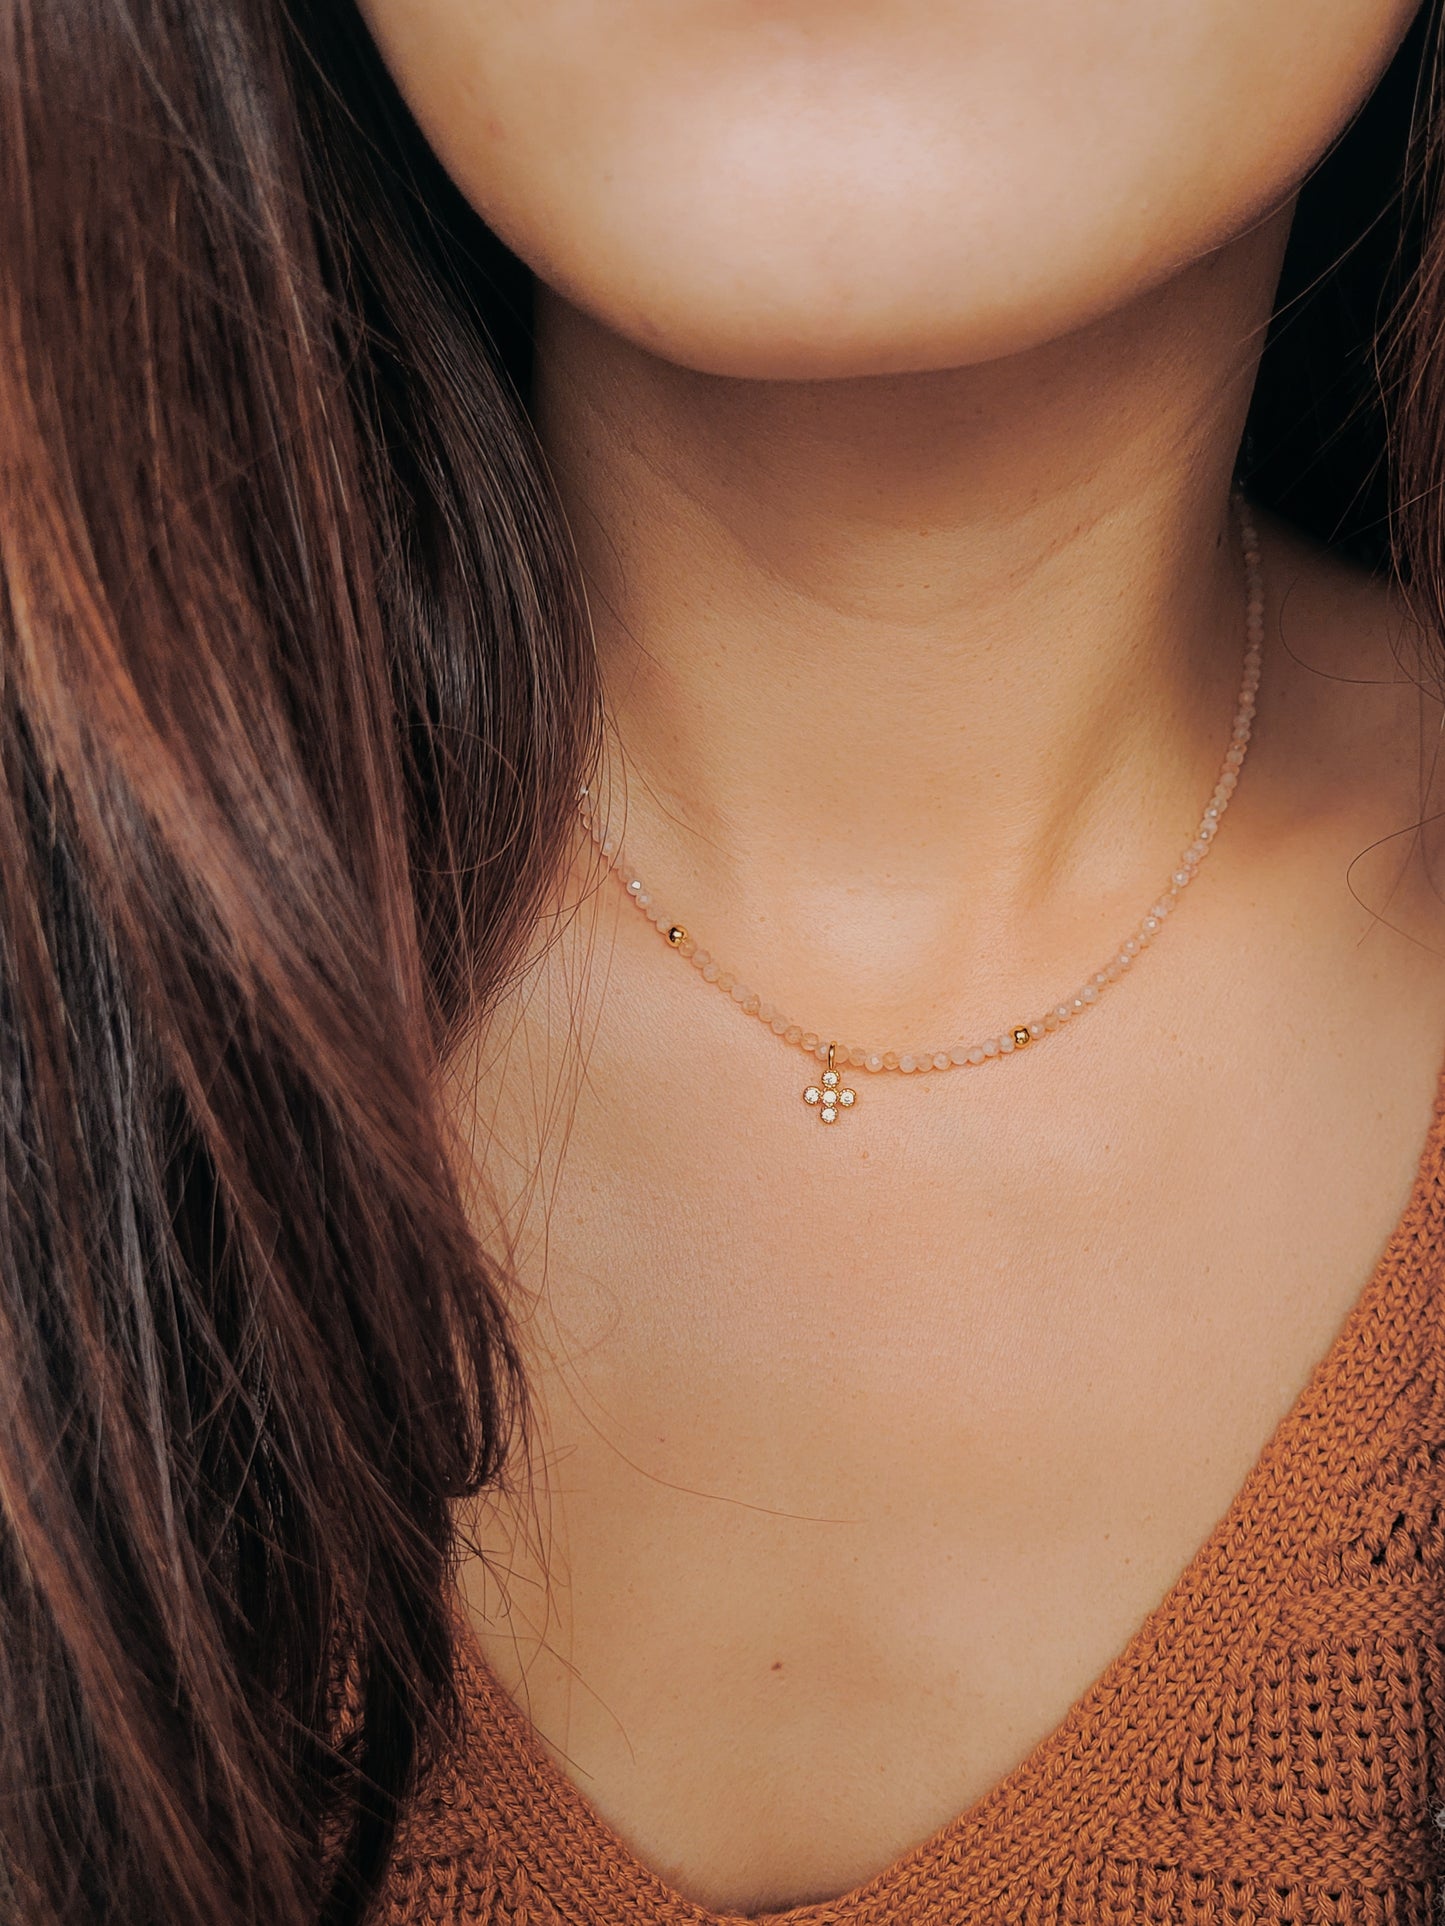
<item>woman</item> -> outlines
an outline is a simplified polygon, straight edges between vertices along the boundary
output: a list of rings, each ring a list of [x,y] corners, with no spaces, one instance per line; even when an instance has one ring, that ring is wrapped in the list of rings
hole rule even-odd
[[[1445,911],[1436,880],[1445,377],[1429,92],[1439,25],[1407,0],[748,8],[230,0],[207,8],[15,1],[3,17],[4,816],[0,831],[5,1157],[0,1710],[4,1916],[28,1924],[388,1920],[929,1922],[1434,1919],[1445,1791],[1440,1260],[1445,1248]]]

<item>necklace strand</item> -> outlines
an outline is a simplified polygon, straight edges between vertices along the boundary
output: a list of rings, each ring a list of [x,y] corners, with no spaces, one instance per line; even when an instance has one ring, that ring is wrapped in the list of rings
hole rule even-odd
[[[830,1124],[857,1101],[857,1092],[841,1083],[842,1068],[909,1073],[974,1066],[1021,1051],[1089,1010],[1107,988],[1130,971],[1140,953],[1151,944],[1211,848],[1237,783],[1251,737],[1260,677],[1264,627],[1264,592],[1257,532],[1244,499],[1236,493],[1233,503],[1238,522],[1247,584],[1246,641],[1239,692],[1230,737],[1216,783],[1191,840],[1149,911],[1106,963],[1072,993],[1036,1017],[1013,1024],[985,1040],[903,1052],[843,1044],[790,1018],[697,944],[684,924],[658,909],[654,894],[626,862],[618,839],[599,822],[601,809],[587,786],[578,797],[580,815],[608,867],[625,882],[626,893],[677,954],[688,960],[705,981],[730,997],[743,1013],[768,1026],[783,1043],[803,1050],[826,1065],[819,1084],[810,1084],[802,1093],[805,1102]]]

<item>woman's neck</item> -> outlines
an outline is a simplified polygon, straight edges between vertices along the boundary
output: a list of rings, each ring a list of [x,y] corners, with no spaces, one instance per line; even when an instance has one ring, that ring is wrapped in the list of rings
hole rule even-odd
[[[1106,895],[1122,846],[1145,894],[1190,832],[1227,735],[1242,649],[1243,584],[1228,514],[1229,482],[1286,231],[1286,210],[1133,305],[1069,337],[982,367],[804,383],[713,378],[651,357],[549,293],[540,301],[537,418],[584,568],[602,662],[612,776],[626,769],[627,851],[666,907],[705,904],[715,935],[767,925],[767,951],[826,926],[885,897],[925,952],[972,947],[981,921],[997,932],[1045,910]]]

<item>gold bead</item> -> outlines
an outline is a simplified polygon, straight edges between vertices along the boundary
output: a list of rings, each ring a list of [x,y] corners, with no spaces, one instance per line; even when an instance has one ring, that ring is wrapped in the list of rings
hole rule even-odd
[[[687,931],[683,926],[673,925],[666,931],[667,939],[672,946],[677,947],[687,939]]]
[[[1018,1026],[1013,1029],[1011,1034],[1016,1048],[1023,1048],[1031,1042],[1031,1031],[1025,1026]]]

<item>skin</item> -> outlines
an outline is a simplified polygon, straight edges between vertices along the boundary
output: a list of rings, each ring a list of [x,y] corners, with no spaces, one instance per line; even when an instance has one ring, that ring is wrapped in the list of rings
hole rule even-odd
[[[673,1887],[710,1907],[755,1910],[844,1893],[981,1796],[1047,1735],[1137,1628],[1218,1520],[1370,1275],[1413,1181],[1445,1048],[1445,916],[1431,878],[1439,706],[1416,686],[1411,629],[1390,591],[1265,520],[1269,621],[1255,742],[1221,837],[1155,949],[1084,1021],[1009,1062],[920,1080],[853,1073],[861,1104],[826,1138],[797,1099],[810,1068],[677,961],[578,842],[518,988],[457,1056],[447,1085],[481,1237],[509,1259],[534,1408],[533,1450],[468,1523],[480,1548],[462,1575],[488,1661],[596,1808]],[[878,1047],[993,1033],[1083,981],[1143,913],[1191,832],[1221,759],[1238,673],[1243,593],[1228,485],[1297,186],[1384,66],[1413,9],[1381,0],[848,5],[367,0],[367,18],[416,115],[463,189],[540,276],[538,421],[587,579],[607,692],[611,793],[637,873],[742,979],[787,1010]]]

